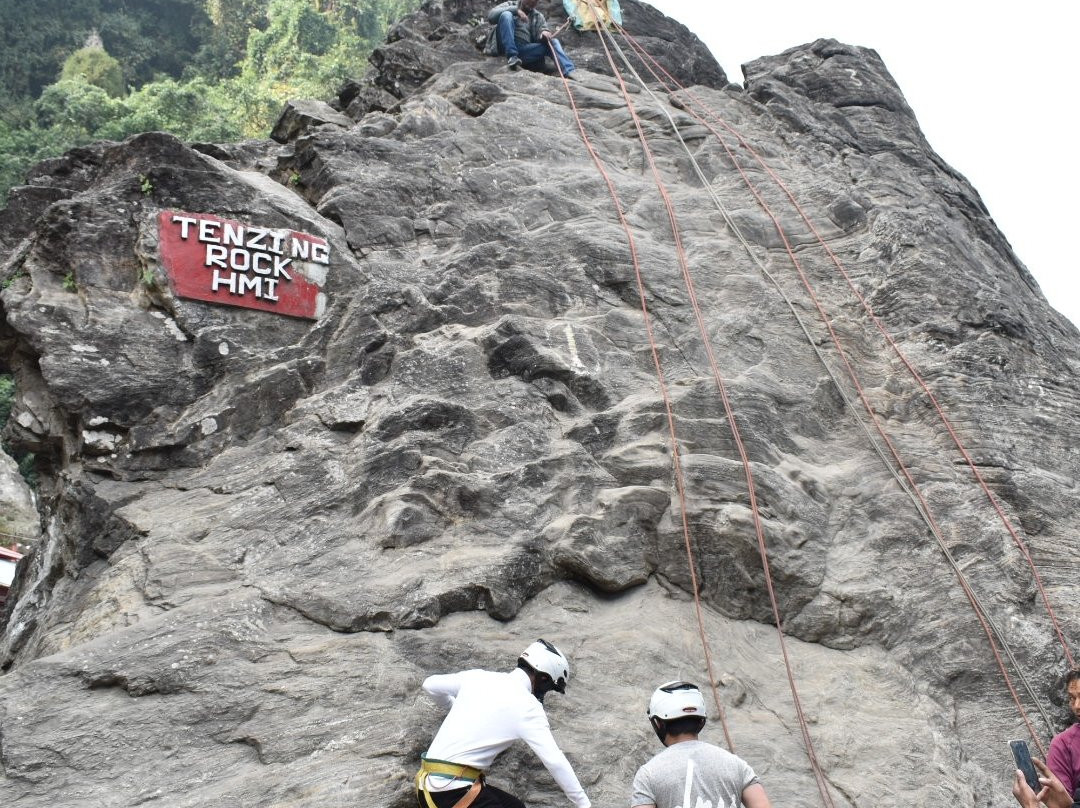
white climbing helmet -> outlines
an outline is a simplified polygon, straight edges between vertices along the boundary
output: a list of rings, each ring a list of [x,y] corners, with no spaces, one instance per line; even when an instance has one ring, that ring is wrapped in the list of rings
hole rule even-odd
[[[699,716],[703,719],[707,718],[705,703],[701,692],[696,685],[683,681],[673,681],[664,684],[657,688],[652,695],[648,707],[648,714],[651,719],[658,718],[664,721],[690,716]]]
[[[520,655],[520,659],[535,671],[546,674],[550,677],[557,692],[564,693],[569,677],[569,663],[565,656],[552,644],[542,639],[538,639],[527,647]]]

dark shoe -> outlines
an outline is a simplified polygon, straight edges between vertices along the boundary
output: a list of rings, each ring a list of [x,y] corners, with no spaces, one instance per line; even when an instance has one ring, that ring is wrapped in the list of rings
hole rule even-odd
[[[517,56],[510,56],[507,61],[507,65],[508,69],[513,70],[518,70],[522,64],[522,60]]]

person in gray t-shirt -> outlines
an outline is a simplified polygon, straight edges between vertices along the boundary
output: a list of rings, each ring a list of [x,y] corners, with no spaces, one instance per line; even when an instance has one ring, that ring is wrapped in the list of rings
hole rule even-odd
[[[688,682],[671,682],[659,687],[651,697],[648,712],[653,728],[666,749],[639,768],[634,778],[631,808],[740,808],[771,808],[771,802],[753,769],[742,759],[716,746],[699,740],[698,736],[706,721],[706,709],[700,690]]]

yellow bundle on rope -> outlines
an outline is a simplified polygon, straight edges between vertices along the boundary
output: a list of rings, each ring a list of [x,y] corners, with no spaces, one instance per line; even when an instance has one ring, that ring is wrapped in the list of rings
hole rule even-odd
[[[577,30],[595,30],[599,27],[607,28],[613,23],[622,26],[622,15],[619,0],[563,0],[563,6],[571,22]]]

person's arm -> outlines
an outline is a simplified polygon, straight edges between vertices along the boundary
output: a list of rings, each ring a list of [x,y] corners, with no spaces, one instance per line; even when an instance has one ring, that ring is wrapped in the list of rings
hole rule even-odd
[[[539,11],[532,12],[539,17],[538,24],[539,22],[539,35],[542,40],[552,39],[553,35],[551,27],[548,23],[545,16]]]
[[[516,12],[518,4],[516,0],[509,0],[509,2],[504,2],[497,5],[490,10],[487,16],[488,23],[493,25],[498,23],[499,16],[505,11]]]
[[[569,800],[578,808],[590,808],[591,804],[569,762],[558,746],[551,732],[547,717],[539,703],[535,703],[535,709],[529,709],[522,722],[521,735],[562,789]]]
[[[441,675],[433,675],[424,680],[422,687],[425,693],[432,697],[440,706],[448,708],[452,705],[462,685],[462,677],[460,673]]]
[[[1014,776],[1014,780],[1012,788],[1012,794],[1022,808],[1040,808],[1040,803],[1038,797],[1033,790],[1029,787],[1021,770],[1017,769]]]
[[[1072,772],[1073,768],[1067,745],[1062,739],[1061,734],[1052,739],[1045,764],[1060,781],[1066,790],[1077,788],[1078,783],[1073,782]]]
[[[1043,786],[1036,797],[1049,808],[1073,808],[1073,800],[1065,786],[1043,761],[1033,757],[1033,762],[1040,773],[1039,781]]]
[[[1073,808],[1073,800],[1062,783],[1041,760],[1033,758],[1033,762],[1042,774],[1039,779],[1043,786],[1038,793],[1034,792],[1027,783],[1023,773],[1018,769],[1015,774],[1012,792],[1018,803],[1024,808],[1041,808],[1042,804],[1050,808]]]
[[[759,783],[753,783],[745,788],[741,793],[741,798],[745,808],[771,808],[771,803],[763,786]]]
[[[632,789],[631,804],[632,808],[657,808],[655,803],[656,799],[652,790],[646,770],[646,767],[641,766],[635,774],[632,785]],[[723,806],[717,806],[717,808],[723,808]]]

